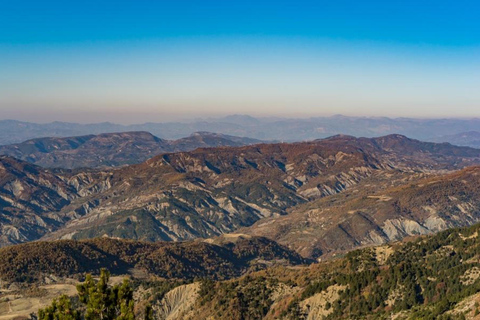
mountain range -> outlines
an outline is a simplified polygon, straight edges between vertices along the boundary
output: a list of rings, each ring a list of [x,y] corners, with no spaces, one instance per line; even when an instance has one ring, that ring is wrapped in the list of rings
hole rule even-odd
[[[20,143],[26,140],[44,137],[68,137],[117,132],[138,131],[145,131],[163,139],[178,139],[196,132],[206,131],[271,141],[284,141],[289,142],[313,140],[339,134],[346,134],[355,136],[374,137],[397,133],[425,141],[444,142],[449,142],[448,136],[447,140],[439,138],[460,133],[480,130],[480,119],[425,119],[374,117],[352,117],[339,115],[328,117],[296,118],[257,118],[246,115],[233,115],[219,118],[198,119],[189,121],[177,122],[150,123],[126,125],[108,123],[85,124],[58,122],[42,124],[12,120],[0,120],[0,145]]]
[[[463,132],[451,135],[442,136],[437,138],[432,139],[432,141],[437,142],[447,142],[455,145],[464,146],[468,146],[476,148],[480,148],[480,132],[476,131],[470,131],[466,132]]]
[[[478,220],[476,168],[460,169],[480,164],[480,149],[424,142],[397,135],[374,138],[357,138],[342,135],[310,142],[266,144],[237,147],[202,148],[187,152],[163,153],[140,164],[99,170],[50,170],[6,156],[0,158],[1,246],[40,239],[79,239],[103,236],[153,241],[173,241],[212,237],[239,230],[243,233],[270,237],[310,258],[319,258],[361,246],[381,243],[410,235],[434,232],[452,226],[468,225]],[[423,191],[418,199],[411,190]],[[426,203],[418,204],[422,196]]]
[[[122,132],[62,138],[58,137],[38,138],[15,144],[0,146],[0,154],[13,157],[48,168],[64,168],[68,169],[83,168],[108,167],[139,163],[161,153],[184,151],[189,151],[201,147],[238,146],[260,143],[260,140],[232,136],[207,132],[196,132],[187,137],[175,140],[163,140],[147,132]]]
[[[0,282],[0,319],[25,319],[62,293],[73,295],[75,285],[84,279],[86,273],[98,274],[102,268],[108,268],[116,280],[125,276],[131,279],[137,306],[150,305],[157,319],[332,319],[474,319],[479,313],[480,267],[479,263],[480,197],[480,150],[448,143],[425,142],[397,134],[371,138],[338,135],[306,142],[275,143],[202,132],[175,141],[159,139],[147,132],[128,132],[65,138],[44,138],[4,147],[13,154],[0,156]]]

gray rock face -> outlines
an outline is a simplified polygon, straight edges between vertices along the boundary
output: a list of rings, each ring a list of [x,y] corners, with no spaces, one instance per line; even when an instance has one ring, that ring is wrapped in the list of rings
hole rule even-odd
[[[199,296],[198,294],[200,283],[195,283],[190,284],[186,285],[183,285],[173,289],[165,294],[164,298],[156,305],[154,305],[155,314],[158,320],[168,320],[181,319],[185,317],[191,313],[196,302]]]

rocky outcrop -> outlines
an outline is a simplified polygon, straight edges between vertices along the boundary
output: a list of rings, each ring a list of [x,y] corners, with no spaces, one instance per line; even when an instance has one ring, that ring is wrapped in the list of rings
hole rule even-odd
[[[300,308],[302,309],[303,313],[307,315],[306,320],[312,320],[321,319],[326,317],[330,315],[333,311],[333,307],[327,307],[327,304],[330,305],[334,302],[339,299],[339,291],[345,290],[346,286],[336,285],[332,285],[334,286],[329,286],[326,290],[316,294],[300,302]]]
[[[177,287],[165,294],[164,298],[159,303],[154,306],[154,310],[155,318],[159,320],[167,320],[186,319],[191,317],[194,305],[198,297],[199,283],[194,283],[190,284]]]

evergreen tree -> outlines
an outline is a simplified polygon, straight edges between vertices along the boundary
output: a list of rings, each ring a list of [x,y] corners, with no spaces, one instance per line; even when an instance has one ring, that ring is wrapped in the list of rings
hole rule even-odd
[[[38,315],[38,320],[81,320],[80,312],[74,309],[71,302],[70,298],[66,295],[62,295],[58,300],[54,299],[51,305],[42,310],[43,309],[39,310]]]
[[[39,310],[38,315],[38,320],[78,320],[82,319],[89,320],[135,320],[133,295],[133,291],[127,279],[124,279],[123,283],[112,287],[108,286],[110,274],[106,269],[102,269],[99,281],[94,280],[92,276],[88,274],[84,283],[77,285],[77,288],[79,300],[85,307],[80,310],[75,310],[72,306],[70,298],[64,295],[58,300],[53,300],[52,304],[44,309]],[[151,310],[148,315],[151,316]]]

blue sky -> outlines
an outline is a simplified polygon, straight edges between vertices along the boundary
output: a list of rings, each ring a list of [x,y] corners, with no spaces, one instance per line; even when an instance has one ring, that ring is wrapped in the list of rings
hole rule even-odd
[[[161,121],[179,118],[244,113],[263,116],[268,115],[301,116],[338,114],[376,116],[444,117],[465,117],[480,116],[480,25],[478,17],[479,1],[20,1],[0,0],[0,117],[42,121],[59,120],[90,122],[109,120],[119,122]]]

